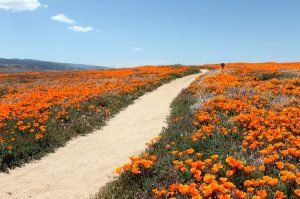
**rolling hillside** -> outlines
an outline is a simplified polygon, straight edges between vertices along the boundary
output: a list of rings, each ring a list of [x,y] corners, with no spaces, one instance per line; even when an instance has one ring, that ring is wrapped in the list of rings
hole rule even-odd
[[[60,63],[56,62],[44,61],[28,59],[6,59],[0,58],[0,72],[7,73],[23,72],[30,71],[52,71],[56,70],[60,71],[67,70],[75,70],[94,69],[107,69],[107,67],[91,65],[80,64]]]

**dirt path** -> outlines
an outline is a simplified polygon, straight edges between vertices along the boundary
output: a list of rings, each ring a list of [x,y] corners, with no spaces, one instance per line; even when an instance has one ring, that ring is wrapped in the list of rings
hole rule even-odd
[[[89,135],[72,140],[64,147],[60,148],[54,153],[50,154],[39,161],[25,165],[24,167],[13,170],[8,174],[0,174],[0,198],[16,198],[20,199],[31,198],[67,199],[88,198],[99,190],[99,188],[112,179],[114,169],[119,166],[128,161],[128,157],[132,155],[141,153],[145,148],[145,144],[161,131],[165,124],[165,120],[170,111],[170,104],[183,88],[187,87],[198,75],[191,75],[173,81],[160,87],[154,91],[142,96],[126,109],[122,111],[109,121],[105,127]]]

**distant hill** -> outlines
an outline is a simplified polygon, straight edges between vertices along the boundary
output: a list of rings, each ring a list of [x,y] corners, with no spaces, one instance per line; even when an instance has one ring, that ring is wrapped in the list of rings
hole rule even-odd
[[[27,59],[6,59],[0,58],[0,72],[5,73],[25,72],[30,71],[56,71],[73,70],[77,70],[96,69],[108,69],[108,67],[91,65],[81,64],[62,63],[46,61]]]

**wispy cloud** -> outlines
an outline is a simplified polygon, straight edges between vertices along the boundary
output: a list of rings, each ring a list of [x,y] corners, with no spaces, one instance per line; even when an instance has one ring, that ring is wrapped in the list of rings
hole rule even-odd
[[[82,32],[86,33],[94,30],[93,29],[93,28],[89,26],[85,27],[79,26],[72,26],[67,28],[69,29],[76,32]]]
[[[72,19],[66,16],[65,14],[61,13],[55,16],[51,17],[51,19],[62,23],[70,24],[74,24],[76,23],[75,20]],[[93,29],[91,26],[89,26],[83,27],[85,26],[72,25],[74,26],[69,26],[68,29],[76,32],[81,32],[86,33],[94,30]]]
[[[67,17],[65,14],[61,13],[57,15],[51,17],[52,20],[57,21],[62,23],[71,24],[75,23],[76,22],[72,19]]]
[[[138,47],[134,48],[131,50],[134,52],[138,52],[143,51],[143,49]]]
[[[0,9],[4,9],[5,10],[14,12],[25,11],[32,11],[42,6],[40,2],[37,0],[0,0]]]

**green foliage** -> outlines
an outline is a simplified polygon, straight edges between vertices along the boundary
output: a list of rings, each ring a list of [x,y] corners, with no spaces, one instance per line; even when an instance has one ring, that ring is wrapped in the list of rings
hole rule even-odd
[[[0,88],[0,97],[6,94],[7,92],[5,88],[1,87]]]

